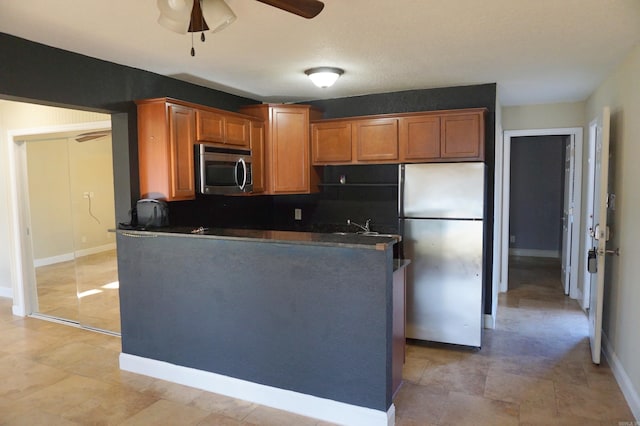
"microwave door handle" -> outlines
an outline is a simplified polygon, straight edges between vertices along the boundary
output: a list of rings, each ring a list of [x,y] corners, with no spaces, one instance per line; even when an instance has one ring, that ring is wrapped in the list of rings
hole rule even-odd
[[[241,165],[242,166],[243,176],[243,180],[241,185],[239,185],[240,190],[244,190],[245,187],[247,182],[247,168],[245,162],[243,158],[239,159],[236,165],[236,167],[240,166]]]

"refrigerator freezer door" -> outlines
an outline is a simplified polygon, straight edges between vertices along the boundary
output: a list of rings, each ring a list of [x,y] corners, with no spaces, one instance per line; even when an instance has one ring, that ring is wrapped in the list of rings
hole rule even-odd
[[[406,334],[408,338],[479,347],[481,346],[482,319],[482,261],[483,225],[482,221],[414,219],[404,219],[405,228],[404,247],[406,257],[412,260],[407,269],[407,323]]]
[[[402,217],[425,218],[469,218],[482,219],[484,212],[484,187],[485,165],[481,163],[437,163],[433,164],[405,164],[403,192],[403,211],[399,212]]]

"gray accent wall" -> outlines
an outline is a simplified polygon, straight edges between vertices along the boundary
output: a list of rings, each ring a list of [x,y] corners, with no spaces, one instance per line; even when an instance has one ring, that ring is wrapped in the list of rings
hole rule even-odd
[[[564,167],[567,136],[559,135],[555,136],[530,136],[513,138],[511,144],[510,205],[510,237],[515,237],[515,242],[510,243],[510,248],[524,250],[539,250],[560,253],[562,245],[562,222],[564,191]]]

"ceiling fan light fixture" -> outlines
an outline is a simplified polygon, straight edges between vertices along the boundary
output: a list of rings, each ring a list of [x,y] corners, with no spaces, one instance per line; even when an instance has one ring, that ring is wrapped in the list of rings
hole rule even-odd
[[[189,27],[194,0],[157,0],[157,6],[160,12],[158,23],[167,29],[180,34],[186,34]]]
[[[316,68],[307,69],[305,73],[317,87],[322,88],[326,88],[331,87],[344,72],[344,70],[339,68],[333,67],[314,67]]]
[[[209,27],[213,33],[220,31],[225,28],[236,20],[236,16],[230,7],[226,3],[224,0],[203,0],[201,5],[202,9],[202,13]]]

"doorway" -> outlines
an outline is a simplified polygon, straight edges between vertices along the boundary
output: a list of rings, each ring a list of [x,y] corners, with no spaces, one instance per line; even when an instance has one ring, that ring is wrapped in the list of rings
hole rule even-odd
[[[511,161],[512,145],[517,138],[543,136],[566,135],[570,149],[565,152],[565,158],[573,165],[568,172],[572,175],[570,180],[573,184],[563,183],[565,197],[572,201],[571,205],[564,209],[568,216],[564,221],[567,229],[562,240],[566,240],[561,252],[566,254],[562,257],[564,266],[568,270],[566,275],[568,295],[572,298],[577,298],[578,280],[579,232],[580,218],[582,167],[582,128],[562,128],[558,129],[542,129],[511,131],[504,131],[503,170],[502,200],[501,259],[501,273],[500,292],[508,291],[509,261],[509,250],[518,240],[517,235],[513,244],[510,228]],[[560,222],[562,217],[560,213],[554,221]],[[533,254],[544,254],[544,250],[542,253],[533,252]],[[526,221],[522,226],[526,228]]]
[[[9,204],[13,237],[14,263],[18,285],[14,289],[14,313],[32,315],[79,325],[83,327],[118,334],[120,325],[115,236],[106,230],[115,228],[115,218],[111,130],[111,121],[105,120],[9,131],[10,198]],[[50,116],[67,114],[71,116],[109,118],[109,115],[53,108]]]

